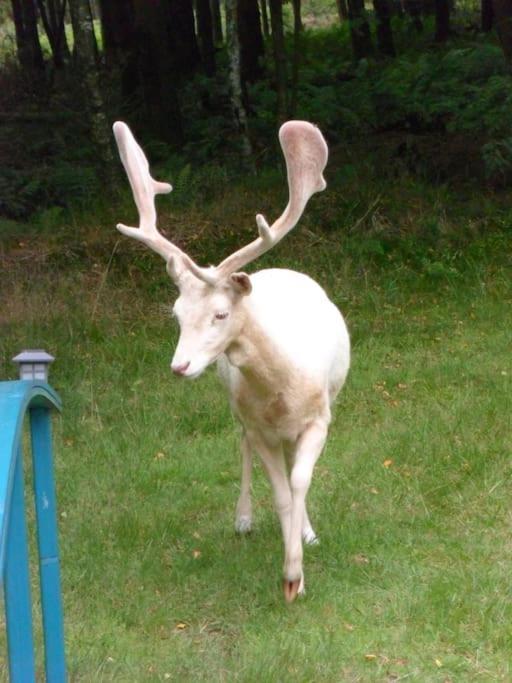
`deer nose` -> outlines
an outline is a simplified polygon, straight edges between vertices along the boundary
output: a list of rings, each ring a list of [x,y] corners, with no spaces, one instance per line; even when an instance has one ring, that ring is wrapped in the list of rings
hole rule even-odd
[[[171,369],[174,374],[179,375],[184,375],[186,371],[190,365],[190,361],[185,362],[179,365],[171,365]]]

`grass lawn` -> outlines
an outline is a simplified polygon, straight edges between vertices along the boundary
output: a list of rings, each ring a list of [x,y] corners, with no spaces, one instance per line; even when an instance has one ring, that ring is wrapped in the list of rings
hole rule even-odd
[[[9,250],[2,276],[0,371],[3,379],[15,377],[8,359],[25,347],[43,347],[57,356],[50,379],[63,398],[64,412],[55,422],[56,461],[68,669],[71,681],[238,681],[242,682],[449,681],[512,681],[511,523],[512,415],[512,273],[510,237],[489,238],[472,258],[462,258],[459,270],[448,268],[428,277],[402,262],[364,268],[346,256],[334,235],[315,242],[309,233],[298,233],[262,262],[305,270],[321,282],[345,314],[353,341],[353,366],[335,413],[327,447],[319,462],[309,497],[310,513],[321,544],[305,549],[306,597],[289,606],[284,603],[280,585],[282,558],[280,532],[268,485],[258,464],[254,484],[255,529],[248,539],[235,536],[233,525],[239,482],[237,429],[213,369],[193,383],[172,378],[168,368],[177,333],[164,308],[174,294],[156,257],[141,258],[137,247],[122,242],[109,264],[110,249],[85,245],[86,261],[77,256],[79,250],[46,255],[37,240]]]

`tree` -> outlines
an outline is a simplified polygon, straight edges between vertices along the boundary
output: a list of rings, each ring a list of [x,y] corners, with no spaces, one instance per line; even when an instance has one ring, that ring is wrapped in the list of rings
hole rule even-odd
[[[415,29],[419,32],[423,32],[423,24],[421,16],[422,12],[421,0],[404,0],[404,9],[411,19],[413,25]]]
[[[347,20],[348,20],[348,13],[347,0],[336,0],[336,4],[339,18],[341,23],[342,23]]]
[[[294,23],[294,37],[293,50],[292,73],[291,95],[288,114],[290,119],[294,117],[297,107],[298,94],[299,72],[301,48],[301,41],[303,26],[301,16],[301,0],[292,0]]]
[[[40,15],[52,52],[53,63],[56,68],[61,68],[70,55],[65,33],[65,17],[67,0],[37,0]]]
[[[501,44],[505,56],[509,62],[512,62],[512,3],[508,0],[493,0],[493,6],[494,22],[497,34]]]
[[[210,6],[212,18],[213,30],[213,35],[214,43],[216,47],[221,47],[223,43],[222,21],[221,17],[220,6],[220,0],[210,0]]]
[[[123,64],[133,49],[134,31],[134,9],[131,1],[124,0],[99,0],[101,21],[103,49],[108,66]]]
[[[241,61],[240,46],[238,34],[238,4],[237,0],[225,0],[226,20],[226,39],[230,65],[229,72],[229,76],[231,91],[231,102],[234,125],[238,135],[241,145],[242,156],[245,164],[249,170],[254,170],[254,165],[252,153],[252,149],[248,132],[247,116],[242,99],[241,76]]]
[[[263,28],[263,33],[265,38],[269,38],[270,34],[269,21],[268,17],[267,0],[260,0],[261,13]]]
[[[488,32],[492,29],[493,23],[493,7],[492,0],[482,0],[481,5],[481,30],[484,32]]]
[[[394,57],[396,53],[395,52],[391,22],[391,9],[390,0],[373,0],[373,3],[376,17],[377,31],[377,47],[380,53],[387,56]]]
[[[450,5],[449,0],[435,0],[436,29],[435,38],[437,42],[444,42],[448,39],[450,32]]]
[[[44,62],[38,34],[37,23],[37,15],[34,0],[11,0],[15,30],[18,58],[21,65],[26,71],[40,71],[44,69]]]
[[[373,51],[370,29],[364,5],[364,0],[348,0],[348,7],[351,41],[355,60],[358,61],[370,55]]]
[[[283,21],[282,8],[282,0],[269,0],[270,15],[271,21],[272,41],[275,69],[275,83],[277,98],[277,118],[279,123],[285,122],[287,115],[286,55],[285,50]]]
[[[92,139],[102,166],[105,179],[112,180],[113,160],[110,144],[111,135],[109,122],[105,113],[104,104],[101,91],[99,73],[96,58],[96,42],[89,0],[69,0],[69,5],[74,36],[76,65],[84,93]]]
[[[216,69],[215,58],[215,50],[212,15],[211,11],[210,0],[196,0],[197,30],[202,63],[206,74],[210,76],[214,74]]]
[[[241,75],[242,83],[251,83],[260,79],[263,74],[263,70],[262,59],[264,55],[264,47],[263,36],[261,28],[260,13],[258,0],[238,0],[237,6],[238,16],[238,31],[240,47],[241,61]]]
[[[146,115],[155,136],[172,144],[179,145],[183,140],[182,120],[176,84],[180,74],[176,72],[176,63],[169,24],[170,20],[169,8],[167,0],[134,0],[135,20],[135,32],[134,41],[137,49],[136,60],[138,81],[143,98]]]
[[[200,63],[200,54],[195,31],[195,24],[192,0],[167,0],[168,12],[169,14],[167,22],[169,37],[171,42],[170,49],[173,55],[173,59],[175,71],[174,76],[175,79],[181,80],[189,76],[196,71]],[[152,0],[152,3],[160,4],[160,0]]]

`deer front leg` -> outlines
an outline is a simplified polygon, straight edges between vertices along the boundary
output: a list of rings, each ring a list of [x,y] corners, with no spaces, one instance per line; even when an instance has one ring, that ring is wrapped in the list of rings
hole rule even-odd
[[[255,449],[260,457],[266,473],[272,487],[275,506],[280,521],[285,549],[290,533],[290,521],[292,505],[292,498],[284,455],[281,445],[277,445],[270,447],[261,439],[254,440]]]
[[[309,545],[314,545],[318,543],[318,539],[309,518],[306,507],[305,506],[302,530],[302,537],[304,542]],[[295,449],[288,444],[285,449],[285,455],[288,468],[288,471],[291,472],[293,468],[295,452]]]
[[[304,581],[302,563],[303,556],[302,535],[305,521],[307,517],[305,500],[311,482],[314,466],[323,448],[327,435],[327,425],[324,421],[318,420],[310,424],[299,439],[290,478],[292,498],[292,507],[290,521],[290,530],[286,550],[284,568],[284,594],[287,602],[292,602],[297,595],[304,592]]]
[[[238,533],[245,534],[250,532],[252,527],[252,510],[250,488],[251,484],[252,466],[252,448],[246,433],[243,432],[241,442],[241,467],[242,465],[240,494],[236,508],[235,529]]]

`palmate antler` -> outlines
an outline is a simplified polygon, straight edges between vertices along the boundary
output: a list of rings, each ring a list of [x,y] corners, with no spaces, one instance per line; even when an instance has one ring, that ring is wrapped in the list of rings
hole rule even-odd
[[[282,125],[279,132],[279,139],[286,162],[289,188],[289,202],[283,213],[270,227],[261,213],[256,216],[259,238],[227,257],[216,269],[219,276],[224,277],[240,269],[263,254],[279,242],[298,222],[310,197],[315,193],[325,189],[326,183],[322,175],[328,159],[328,150],[327,145],[319,129],[310,123],[302,121],[289,121]]]
[[[270,226],[260,213],[256,217],[259,235],[257,239],[232,254],[214,268],[201,268],[187,255],[158,231],[156,225],[155,195],[169,192],[173,189],[169,184],[156,181],[150,175],[148,161],[127,125],[122,122],[116,122],[113,128],[121,159],[127,173],[140,217],[139,229],[118,224],[117,228],[124,234],[143,242],[167,261],[179,259],[201,280],[213,285],[250,263],[278,243],[298,222],[310,197],[316,192],[325,189],[326,184],[322,174],[327,162],[328,148],[320,130],[309,122],[299,121],[288,121],[279,130],[279,138],[286,162],[289,188],[289,202],[283,214]]]

